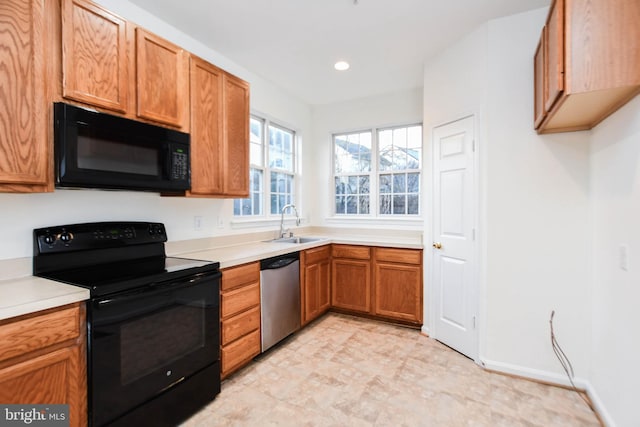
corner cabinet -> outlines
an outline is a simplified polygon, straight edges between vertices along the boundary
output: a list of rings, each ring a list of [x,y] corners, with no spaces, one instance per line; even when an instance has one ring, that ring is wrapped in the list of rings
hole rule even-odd
[[[331,261],[331,246],[328,245],[306,250],[300,253],[300,261],[302,268],[300,269],[301,297],[301,325],[305,325],[325,313],[330,307],[330,287],[331,277],[330,273]]]
[[[48,109],[47,88],[49,65],[45,55],[50,49],[48,42],[49,19],[46,15],[45,0],[3,0],[0,10],[0,72],[2,107],[0,111],[0,192],[44,192],[53,190],[52,171],[52,153],[49,136],[52,128],[52,116]]]
[[[640,92],[640,47],[637,42],[640,38],[640,2],[632,0],[553,0],[534,58],[534,126],[538,133],[550,133],[590,129],[614,112]]]
[[[85,311],[84,304],[78,303],[72,305],[6,320],[0,322],[0,401],[4,404],[69,404],[69,421],[71,426],[80,427],[87,425],[87,407],[86,338]]]
[[[192,174],[191,190],[187,195],[198,197],[214,196],[221,197],[248,197],[249,193],[249,84],[203,60],[192,55],[190,64],[191,96],[191,142]]]
[[[226,377],[251,361],[261,350],[260,278],[260,266],[259,262],[247,264],[222,270],[221,293],[221,378]]]
[[[368,313],[371,311],[371,249],[365,246],[343,245],[333,245],[332,250],[332,257],[331,270],[332,278],[331,301],[332,307],[348,310],[353,312]]]

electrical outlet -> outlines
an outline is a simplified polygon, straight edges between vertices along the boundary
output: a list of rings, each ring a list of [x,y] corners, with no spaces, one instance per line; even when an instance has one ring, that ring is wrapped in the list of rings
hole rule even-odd
[[[193,229],[197,231],[202,229],[202,216],[194,216],[193,219]]]
[[[628,255],[629,250],[627,245],[620,245],[619,248],[619,263],[620,269],[624,271],[628,271],[629,266],[628,263],[629,253]]]
[[[220,228],[224,228],[224,221],[223,217],[219,216],[217,218],[217,227]]]

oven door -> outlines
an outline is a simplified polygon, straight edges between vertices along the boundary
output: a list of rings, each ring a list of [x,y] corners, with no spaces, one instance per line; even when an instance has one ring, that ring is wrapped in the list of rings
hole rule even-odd
[[[220,272],[198,275],[121,294],[93,299],[89,311],[89,367],[90,417],[94,426],[107,423],[177,385],[219,360],[219,288]],[[213,383],[210,391],[213,397],[217,392]]]

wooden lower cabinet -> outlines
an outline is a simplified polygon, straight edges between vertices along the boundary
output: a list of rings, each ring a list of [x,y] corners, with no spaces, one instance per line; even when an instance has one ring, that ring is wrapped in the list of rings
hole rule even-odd
[[[87,426],[87,414],[86,333],[84,304],[77,303],[63,307],[0,322],[0,401],[4,404],[69,404],[70,426]]]
[[[301,276],[301,324],[304,325],[326,312],[330,306],[330,285],[331,277],[330,272],[331,264],[330,260],[331,252],[331,245],[327,245],[303,251],[300,253],[300,262],[302,266],[300,270]]]
[[[260,262],[255,262],[222,270],[221,295],[221,378],[226,377],[251,361],[261,351],[260,328]]]
[[[375,300],[373,314],[418,324],[422,324],[423,301],[422,280],[422,251],[417,250],[403,249],[374,248],[374,288]]]
[[[370,255],[371,251],[370,247],[346,245],[333,245],[332,250],[332,261],[331,265],[332,281],[331,306],[357,312],[369,313],[371,310],[371,264]]]
[[[401,322],[405,324],[420,326],[423,321],[423,295],[422,250],[344,245],[333,245],[332,250],[331,277],[331,306],[341,311]]]

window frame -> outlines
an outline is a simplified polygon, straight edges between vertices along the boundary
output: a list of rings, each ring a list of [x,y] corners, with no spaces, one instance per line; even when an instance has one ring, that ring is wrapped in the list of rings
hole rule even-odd
[[[275,214],[271,214],[271,176],[272,172],[279,173],[284,173],[292,176],[291,193],[291,202],[298,206],[297,202],[300,196],[298,190],[299,186],[300,166],[299,151],[300,135],[298,130],[294,127],[288,125],[282,121],[272,118],[268,115],[252,111],[250,115],[250,120],[256,120],[260,122],[261,130],[261,156],[262,166],[250,162],[249,173],[252,174],[254,170],[259,170],[262,174],[261,214],[237,215],[235,211],[237,201],[247,200],[244,198],[233,198],[232,217],[231,223],[236,226],[242,227],[242,223],[248,226],[253,223],[272,221],[279,217],[280,213]],[[270,155],[269,143],[270,133],[270,127],[272,127],[291,134],[292,138],[291,155],[293,172],[288,170],[275,167],[270,167],[269,163]],[[254,193],[251,186],[249,193],[250,198]]]
[[[332,132],[330,140],[331,171],[330,212],[330,220],[341,221],[351,221],[364,220],[381,221],[385,223],[396,221],[405,222],[422,221],[424,210],[423,206],[424,198],[423,191],[424,169],[424,127],[422,122],[410,122],[410,123],[385,126],[377,126],[340,132]],[[382,170],[379,165],[380,149],[379,132],[387,130],[392,130],[404,128],[408,130],[408,128],[420,126],[421,139],[420,154],[420,169]],[[406,213],[400,214],[380,214],[380,202],[381,198],[380,187],[380,177],[384,175],[405,174],[418,172],[418,214],[410,214]],[[335,151],[336,137],[367,133],[371,133],[371,166],[369,172],[336,172],[336,158]],[[337,212],[336,194],[336,178],[344,176],[360,176],[369,174],[369,213],[365,214],[358,213],[354,214]]]

